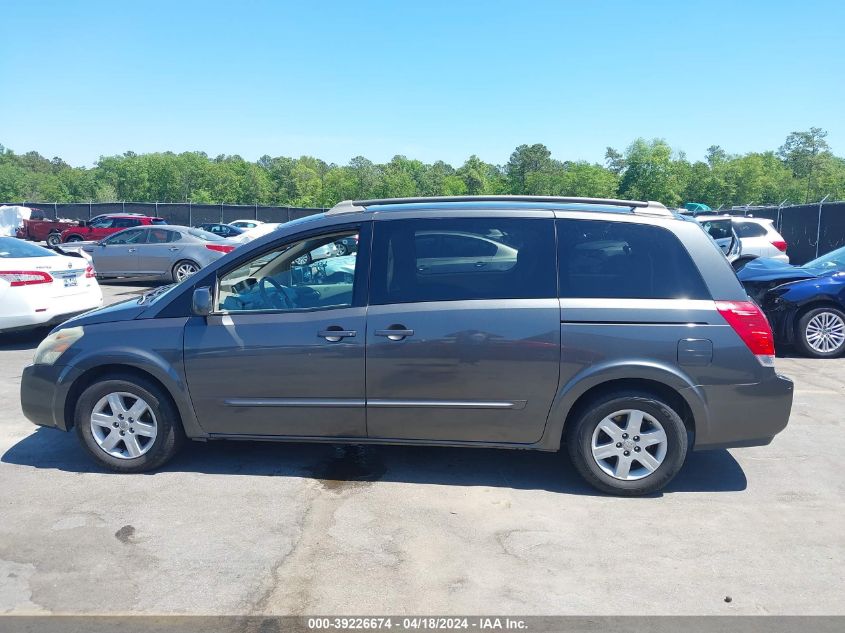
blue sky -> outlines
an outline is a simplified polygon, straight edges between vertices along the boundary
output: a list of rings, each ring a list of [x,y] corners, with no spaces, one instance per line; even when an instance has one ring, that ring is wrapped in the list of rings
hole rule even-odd
[[[484,1],[299,2],[96,2],[0,0],[4,38],[0,53],[0,143],[20,153],[31,149],[81,165],[92,165],[100,155],[168,150],[234,154],[253,160],[262,155],[312,155],[340,164],[359,154],[380,162],[399,154],[428,161],[443,159],[458,166],[471,153],[501,165],[517,144],[543,142],[557,158],[602,161],[606,145],[622,149],[638,136],[662,138],[697,160],[712,143],[736,153],[777,148],[789,132],[816,126],[828,129],[830,146],[840,155],[845,153],[845,3],[838,1],[793,2],[736,0],[729,2]]]

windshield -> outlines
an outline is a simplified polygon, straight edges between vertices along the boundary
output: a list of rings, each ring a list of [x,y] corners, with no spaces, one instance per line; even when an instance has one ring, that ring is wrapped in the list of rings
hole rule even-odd
[[[2,237],[0,240],[0,258],[30,258],[37,257],[56,256],[56,253],[37,245],[15,238]]]
[[[805,264],[800,268],[807,269],[812,269],[816,271],[845,270],[845,247],[842,247]]]

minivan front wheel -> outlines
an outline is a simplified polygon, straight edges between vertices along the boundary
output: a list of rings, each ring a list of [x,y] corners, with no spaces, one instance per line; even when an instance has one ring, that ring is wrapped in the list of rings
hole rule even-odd
[[[592,402],[569,429],[567,446],[573,464],[588,483],[602,491],[623,496],[638,496],[658,491],[668,484],[683,465],[688,449],[688,441],[686,429],[679,415],[668,404],[649,394],[631,392],[613,394]]]
[[[78,437],[86,450],[100,465],[117,472],[141,472],[158,468],[174,456],[185,439],[178,413],[167,395],[153,383],[136,376],[117,376],[104,379],[89,386],[82,394],[77,402],[74,420]]]

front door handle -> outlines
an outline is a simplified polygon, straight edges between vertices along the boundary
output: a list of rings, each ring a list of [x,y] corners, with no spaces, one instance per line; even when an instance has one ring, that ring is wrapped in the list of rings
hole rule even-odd
[[[414,336],[414,329],[407,329],[401,325],[393,325],[386,329],[377,330],[373,333],[377,336],[386,337],[392,341],[400,341],[407,337]]]
[[[344,338],[357,336],[357,331],[353,330],[345,330],[339,326],[331,326],[326,329],[318,332],[318,336],[324,338],[329,342],[339,342]]]
[[[168,250],[172,252],[178,251],[181,249],[178,247],[170,247]]]
[[[137,249],[135,248],[132,248],[128,249],[129,254],[130,253],[132,253],[136,252]]]

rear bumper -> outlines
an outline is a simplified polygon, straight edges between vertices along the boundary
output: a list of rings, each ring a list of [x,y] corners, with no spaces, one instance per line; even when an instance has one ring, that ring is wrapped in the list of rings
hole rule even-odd
[[[26,296],[15,297],[8,293],[2,299],[6,303],[4,314],[0,316],[0,332],[9,332],[51,325],[56,325],[75,316],[102,306],[102,293],[98,285],[93,285],[83,292],[75,296],[59,297],[34,298]]]
[[[705,398],[709,416],[706,424],[696,426],[695,450],[765,445],[770,443],[774,436],[785,429],[790,415],[793,397],[793,382],[786,377],[775,374],[771,378],[759,383],[752,384],[699,387]]]
[[[83,372],[66,366],[54,365],[30,365],[24,368],[21,379],[20,393],[21,407],[25,417],[36,425],[68,430],[68,426],[65,414],[65,406],[70,388],[74,381]]]

